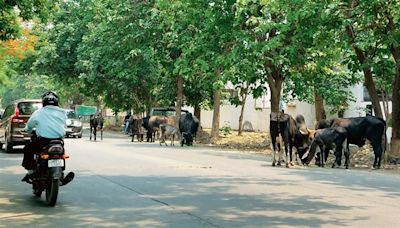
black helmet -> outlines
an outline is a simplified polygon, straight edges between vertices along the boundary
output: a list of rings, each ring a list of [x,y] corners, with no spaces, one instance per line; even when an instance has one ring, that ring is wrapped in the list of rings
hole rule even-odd
[[[42,99],[43,107],[47,106],[48,105],[59,106],[59,98],[57,94],[54,91],[50,91],[43,94]]]

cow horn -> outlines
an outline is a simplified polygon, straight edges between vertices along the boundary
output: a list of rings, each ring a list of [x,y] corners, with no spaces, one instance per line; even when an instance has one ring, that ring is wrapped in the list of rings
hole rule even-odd
[[[307,152],[303,154],[303,157],[302,155],[301,160],[303,160],[308,157],[309,151],[311,150],[307,150]]]
[[[301,125],[299,129],[300,133],[303,135],[308,135],[309,133],[308,129],[305,125]]]

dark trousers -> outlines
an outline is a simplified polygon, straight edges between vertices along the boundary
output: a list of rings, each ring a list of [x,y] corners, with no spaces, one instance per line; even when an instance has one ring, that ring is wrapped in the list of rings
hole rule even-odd
[[[34,158],[34,154],[37,153],[39,153],[43,147],[45,147],[49,143],[51,139],[43,138],[42,137],[38,138],[32,139],[32,141],[24,147],[24,155],[23,159],[22,164],[23,167],[28,170],[32,170],[36,169],[36,163]]]

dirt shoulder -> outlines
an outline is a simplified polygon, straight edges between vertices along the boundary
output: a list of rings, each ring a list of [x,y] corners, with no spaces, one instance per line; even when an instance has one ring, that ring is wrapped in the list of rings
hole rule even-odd
[[[204,129],[197,135],[196,144],[202,146],[213,146],[213,148],[218,148],[226,150],[233,150],[243,152],[262,154],[268,156],[272,156],[272,148],[269,133],[265,132],[243,132],[242,136],[238,136],[238,131],[232,131],[228,134],[220,133],[220,138],[212,144],[211,141],[211,129]],[[351,146],[350,151],[350,167],[358,169],[371,169],[374,159],[374,154],[370,145],[366,145],[363,147],[359,148],[355,146]],[[400,174],[400,159],[396,159],[390,158],[385,154],[382,166],[382,171]],[[330,167],[334,161],[334,156],[332,153],[328,158],[327,167]],[[106,130],[122,133],[121,128],[113,127],[110,127]],[[314,164],[312,160],[312,165]]]
[[[235,150],[243,152],[254,152],[272,156],[272,148],[269,134],[265,132],[243,132],[243,136],[238,136],[238,131],[233,131],[228,134],[220,134],[220,138],[212,146],[223,149]],[[359,148],[355,146],[350,146],[350,167],[360,169],[370,169],[374,161],[374,154],[371,145],[366,145],[363,147]],[[383,164],[381,165],[382,171],[400,174],[400,159],[392,158],[388,157],[387,152],[383,157]],[[210,129],[203,129],[197,138],[197,143],[204,145],[211,145],[210,138]],[[332,153],[328,158],[327,167],[330,167],[333,163],[335,158]]]

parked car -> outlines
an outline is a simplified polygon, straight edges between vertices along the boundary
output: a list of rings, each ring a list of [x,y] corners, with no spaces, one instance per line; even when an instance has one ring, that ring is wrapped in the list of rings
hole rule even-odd
[[[30,140],[31,134],[21,132],[22,129],[26,127],[26,123],[32,114],[32,113],[42,107],[42,101],[35,99],[22,99],[18,100],[7,106],[4,112],[0,121],[0,149],[4,143],[6,153],[12,152],[13,146],[18,145],[26,145]]]
[[[153,116],[164,116],[168,117],[170,116],[174,116],[176,115],[176,111],[174,107],[153,107],[152,109],[151,107],[150,114],[148,115]],[[183,109],[180,111],[183,113],[188,113],[188,111]]]
[[[74,110],[68,109],[65,111],[67,112],[66,129],[66,137],[73,137],[80,138],[82,137],[82,133],[83,125],[81,121],[79,119]]]

